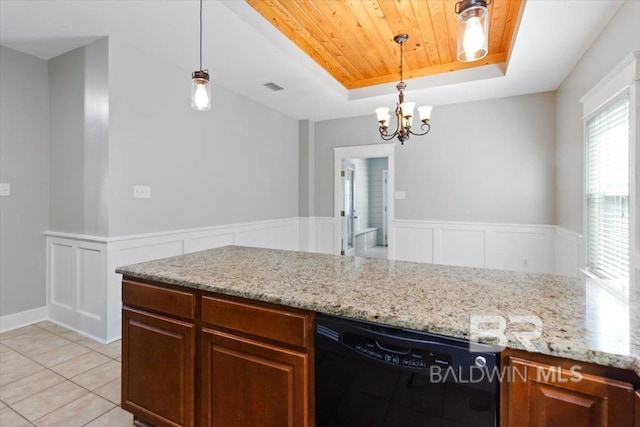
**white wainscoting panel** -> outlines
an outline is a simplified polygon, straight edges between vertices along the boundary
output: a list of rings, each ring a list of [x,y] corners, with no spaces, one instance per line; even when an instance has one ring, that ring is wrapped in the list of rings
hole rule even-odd
[[[315,223],[315,219],[308,217],[299,217],[298,220],[298,250],[302,251],[311,252],[315,252],[315,231],[314,227]]]
[[[211,234],[199,237],[195,237],[191,239],[187,252],[195,252],[224,246],[233,245],[234,241],[234,233],[226,233],[224,234]]]
[[[390,259],[428,263],[434,262],[433,250],[434,244],[434,237],[433,228],[428,224],[419,222],[395,221],[393,223],[394,230],[392,247],[394,248],[394,253],[390,255]]]
[[[494,269],[539,273],[554,273],[553,242],[554,230],[552,226],[521,226],[496,227],[487,233],[487,258],[486,267]]]
[[[585,268],[585,244],[583,236],[577,232],[556,226],[555,229],[555,242],[554,246],[555,264],[555,274],[577,277],[579,276],[579,270]]]
[[[73,304],[73,291],[75,287],[70,285],[75,283],[74,271],[76,267],[74,260],[76,247],[75,248],[72,241],[67,242],[58,240],[51,243],[48,247],[51,260],[49,264],[51,281],[49,289],[50,303],[71,311]]]
[[[439,250],[437,251],[438,257],[434,261],[442,264],[449,265],[476,267],[485,267],[485,261],[486,233],[482,230],[446,228],[436,228],[437,241],[439,244]]]
[[[96,273],[104,272],[105,264],[104,250],[84,247],[80,246],[77,251],[77,276],[75,293],[77,296],[77,310],[79,314],[100,321],[103,315],[103,304],[107,297],[104,285],[104,278]]]
[[[314,224],[313,228],[314,234],[315,249],[313,252],[328,254],[333,254],[337,245],[335,241],[337,223],[335,219],[330,217],[316,217],[314,220]]]
[[[299,223],[298,218],[282,219],[140,235],[111,238],[101,238],[47,232],[48,273],[47,277],[49,318],[54,321],[104,342],[111,342],[121,337],[121,275],[115,273],[116,267],[234,244],[279,249],[297,250],[299,243],[298,229]]]
[[[477,267],[492,268],[507,270],[542,273],[554,273],[553,243],[554,227],[545,225],[491,224],[481,223],[462,223],[404,220],[393,220],[395,250],[392,259],[400,260]]]
[[[47,253],[47,295],[48,315],[49,319],[100,340],[105,341],[108,311],[105,303],[107,296],[107,278],[106,274],[107,254],[107,239],[91,236],[65,235],[48,233],[46,237]]]
[[[46,233],[47,257],[47,307],[33,311],[2,317],[0,327],[5,330],[25,320],[45,316],[51,320],[104,342],[116,341],[121,335],[121,276],[114,271],[119,266],[234,244],[332,254],[335,250],[336,220],[331,217],[311,217],[307,218],[293,218],[112,238],[106,238],[50,232]],[[393,252],[389,258],[408,261],[493,268],[540,273],[555,273],[576,276],[584,257],[584,242],[579,234],[555,226],[440,222],[428,221],[397,220],[392,222]]]

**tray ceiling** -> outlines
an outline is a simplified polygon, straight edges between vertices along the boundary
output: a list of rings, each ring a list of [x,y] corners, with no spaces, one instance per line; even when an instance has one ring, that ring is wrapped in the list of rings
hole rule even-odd
[[[519,19],[525,0],[493,0],[489,6],[490,19],[489,36],[489,55],[477,62],[463,63],[456,61],[457,32],[455,8],[455,0],[246,0],[252,7],[322,67],[348,90],[392,82],[399,80],[399,46],[392,40],[396,34],[407,33],[410,39],[404,46],[404,73],[406,79],[416,78],[490,64],[505,63],[516,33]]]

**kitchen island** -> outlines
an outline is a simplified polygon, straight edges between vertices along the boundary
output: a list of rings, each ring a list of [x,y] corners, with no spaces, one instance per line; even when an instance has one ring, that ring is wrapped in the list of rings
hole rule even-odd
[[[196,354],[191,371],[200,372],[195,366],[212,357],[197,351],[205,339],[200,332],[208,328],[199,322],[221,326],[215,332],[215,343],[231,339],[226,333],[237,328],[224,323],[237,312],[246,312],[245,301],[254,302],[264,313],[277,315],[282,306],[285,322],[291,321],[291,328],[300,332],[299,337],[273,336],[266,330],[265,346],[272,352],[274,343],[281,343],[292,367],[308,370],[307,382],[296,385],[312,401],[313,375],[313,313],[322,313],[469,340],[502,344],[511,349],[527,350],[531,354],[589,363],[629,372],[629,379],[640,375],[640,305],[635,291],[628,295],[594,281],[557,276],[383,260],[265,249],[231,246],[118,268],[126,281],[134,281],[141,286],[130,292],[123,288],[124,306],[149,308],[144,301],[151,301],[151,314],[163,313],[162,304],[154,306],[152,292],[146,285],[165,287],[176,294],[169,297],[171,311],[178,308],[178,331],[194,343],[183,348],[186,352]],[[186,402],[194,408],[185,425],[206,425],[202,402]],[[135,338],[127,329],[129,317],[123,315],[124,351],[144,351],[139,345],[127,346],[127,339]],[[310,424],[292,421],[291,425],[313,425],[313,405],[311,401],[300,418],[311,419]],[[196,375],[186,387],[201,389],[203,380]],[[225,314],[207,322],[202,320],[211,311]],[[123,408],[127,387],[137,387],[128,383],[123,375]],[[255,335],[244,323],[239,334]],[[140,323],[141,313],[135,311],[133,321]],[[483,320],[490,333],[483,333]],[[274,325],[282,324],[281,320],[274,320]],[[488,326],[494,320],[499,326]],[[136,416],[144,421],[144,413]]]

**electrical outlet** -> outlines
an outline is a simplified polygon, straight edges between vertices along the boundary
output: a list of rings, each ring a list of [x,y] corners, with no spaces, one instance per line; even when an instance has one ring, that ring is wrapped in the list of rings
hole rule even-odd
[[[137,185],[133,187],[133,197],[136,198],[151,198],[151,187],[149,186],[137,186]]]
[[[8,183],[0,183],[0,196],[7,197],[5,196],[10,196],[10,184]]]
[[[405,192],[401,191],[396,191],[394,195],[394,198],[397,200],[402,200],[406,198],[406,196]]]

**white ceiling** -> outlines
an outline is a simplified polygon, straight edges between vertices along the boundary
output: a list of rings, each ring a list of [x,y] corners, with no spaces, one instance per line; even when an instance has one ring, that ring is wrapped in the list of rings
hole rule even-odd
[[[209,69],[213,83],[234,91],[296,119],[322,120],[371,114],[376,106],[394,106],[397,99],[394,83],[348,91],[242,0],[204,0],[204,40],[203,67]],[[190,79],[190,72],[199,68],[198,47],[198,0],[0,0],[0,44],[45,59],[51,58],[105,36],[121,38],[138,47],[185,69],[185,78]],[[500,67],[489,66],[407,81],[407,98],[420,104],[440,105],[555,90],[622,4],[622,0],[527,0],[506,73]],[[272,80],[286,89],[275,93],[261,85]]]

